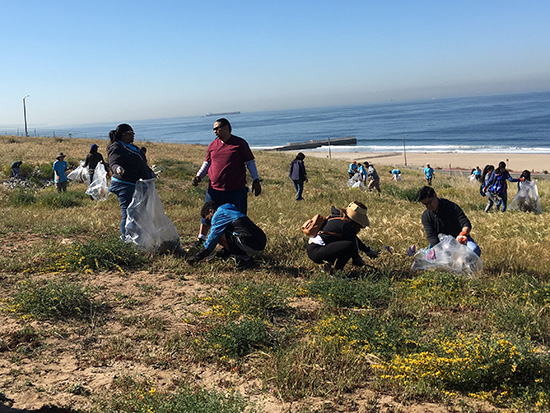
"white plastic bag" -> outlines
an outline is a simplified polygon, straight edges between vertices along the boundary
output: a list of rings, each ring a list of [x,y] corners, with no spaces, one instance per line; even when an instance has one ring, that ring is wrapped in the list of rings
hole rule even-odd
[[[542,208],[540,198],[538,192],[537,185],[537,181],[536,180],[532,181],[525,181],[519,182],[519,188],[518,192],[516,196],[509,205],[508,209],[512,210],[516,210],[524,212],[533,212],[538,215],[538,214],[542,214]]]
[[[477,275],[481,273],[483,264],[479,256],[465,245],[461,244],[453,236],[442,234],[438,234],[440,242],[431,249],[421,249],[415,254],[412,269],[417,270],[443,269],[454,273],[470,275]]]
[[[88,182],[89,178],[89,174],[88,167],[84,167],[84,161],[80,161],[80,165],[74,170],[67,175],[67,180],[72,181],[80,183]]]
[[[177,250],[180,246],[180,240],[176,227],[166,215],[161,201],[156,190],[155,183],[155,178],[145,180],[140,180],[136,183],[136,187],[132,201],[128,207],[127,212],[127,217],[125,229],[125,241],[135,243],[139,249],[151,252],[160,253]]]
[[[86,194],[90,195],[94,200],[101,201],[105,201],[109,194],[107,179],[107,172],[103,163],[98,163],[94,171],[93,180],[86,191]]]
[[[362,180],[362,178],[360,174],[359,173],[355,173],[353,177],[348,180],[347,185],[350,188],[360,188],[364,189],[366,188]]]

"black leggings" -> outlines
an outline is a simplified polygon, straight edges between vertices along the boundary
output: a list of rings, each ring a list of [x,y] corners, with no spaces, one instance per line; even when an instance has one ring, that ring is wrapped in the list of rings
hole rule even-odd
[[[344,240],[329,243],[324,246],[317,245],[312,243],[307,245],[307,253],[309,258],[315,263],[320,264],[324,261],[328,262],[334,265],[336,270],[341,270],[351,258],[356,258],[358,255],[357,243],[352,241]]]

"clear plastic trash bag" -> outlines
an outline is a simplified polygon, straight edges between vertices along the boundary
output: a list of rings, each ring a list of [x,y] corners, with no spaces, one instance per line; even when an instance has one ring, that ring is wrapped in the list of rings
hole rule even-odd
[[[74,170],[67,175],[67,180],[72,181],[79,183],[83,183],[88,182],[89,178],[89,174],[88,167],[84,167],[84,161],[80,161],[80,165]]]
[[[156,253],[164,253],[170,251],[174,251],[180,248],[180,239],[176,228],[172,221],[167,217],[155,186],[155,178],[145,180],[139,180],[136,184],[136,188],[131,202],[127,210],[127,217],[125,229],[125,241],[134,243],[139,248],[146,251]]]
[[[358,173],[357,173],[348,180],[347,185],[350,188],[361,188],[365,189],[366,187],[363,182],[362,179],[361,175]]]
[[[98,163],[94,171],[93,180],[86,191],[86,194],[91,196],[94,200],[99,201],[105,201],[109,194],[109,188],[107,180],[107,172],[103,163]]]
[[[438,234],[440,242],[431,249],[420,249],[414,256],[414,260],[412,266],[412,270],[426,270],[441,269],[455,273],[473,276],[481,273],[483,264],[480,257],[466,246],[460,243],[453,236],[442,234]]]
[[[519,189],[517,194],[510,204],[508,209],[512,210],[516,210],[524,212],[532,212],[536,214],[542,214],[542,208],[540,198],[538,192],[537,185],[537,181],[536,180],[532,181],[527,181],[519,182]]]

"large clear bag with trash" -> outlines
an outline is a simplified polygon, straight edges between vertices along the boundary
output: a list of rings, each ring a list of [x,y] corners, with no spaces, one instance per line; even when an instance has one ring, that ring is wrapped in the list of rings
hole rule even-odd
[[[103,163],[98,163],[94,171],[93,180],[86,191],[86,194],[91,196],[94,200],[98,201],[102,201],[106,200],[109,194],[108,184],[107,179],[107,172]]]
[[[83,183],[88,182],[89,178],[89,174],[88,167],[84,167],[84,161],[80,161],[80,165],[74,170],[67,175],[67,180],[72,181],[79,183]]]
[[[350,189],[360,188],[362,189],[366,189],[366,187],[362,180],[361,174],[357,173],[354,175],[348,180],[347,185]]]
[[[171,220],[166,216],[161,199],[159,197],[155,185],[155,178],[145,180],[140,179],[136,184],[136,188],[131,202],[127,209],[127,217],[125,229],[125,241],[135,243],[139,249],[154,253],[164,253],[170,251],[175,251],[181,248],[179,235],[175,226]]]
[[[442,234],[438,234],[440,242],[432,248],[428,249],[420,249],[414,256],[414,260],[412,266],[412,270],[428,270],[441,269],[455,273],[473,276],[481,273],[483,264],[481,258],[474,252],[465,245],[461,244],[453,236]]]
[[[542,208],[540,198],[538,192],[537,185],[537,181],[535,180],[533,181],[525,181],[519,182],[519,189],[517,194],[508,207],[509,210],[516,210],[524,212],[532,212],[536,214],[542,214]]]

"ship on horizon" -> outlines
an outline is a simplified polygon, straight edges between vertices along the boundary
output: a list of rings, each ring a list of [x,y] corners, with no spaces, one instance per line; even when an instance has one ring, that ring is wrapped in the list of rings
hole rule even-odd
[[[242,113],[239,111],[235,111],[233,112],[223,112],[217,113],[207,112],[205,116],[221,116],[234,115]]]

